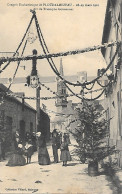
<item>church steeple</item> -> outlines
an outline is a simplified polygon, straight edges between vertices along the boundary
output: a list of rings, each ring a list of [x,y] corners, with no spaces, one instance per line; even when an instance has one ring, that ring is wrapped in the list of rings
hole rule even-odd
[[[61,76],[64,76],[63,68],[62,59],[61,57],[60,62],[60,68],[59,72]]]
[[[57,98],[56,106],[59,107],[61,107],[62,108],[67,106],[67,99],[66,94],[67,96],[66,87],[63,80],[61,80],[58,76],[57,81],[57,93],[60,97],[61,95],[61,98]],[[62,77],[64,76],[63,68],[62,59],[60,61],[60,67],[59,72]]]

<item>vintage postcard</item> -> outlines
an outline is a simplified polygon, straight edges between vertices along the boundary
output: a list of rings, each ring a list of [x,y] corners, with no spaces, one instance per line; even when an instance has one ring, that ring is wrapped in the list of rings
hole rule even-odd
[[[29,194],[33,193],[38,194],[75,194],[122,194],[122,97],[121,93],[122,89],[122,54],[121,50],[122,44],[121,40],[122,34],[122,0],[19,0],[0,0],[0,194]]]

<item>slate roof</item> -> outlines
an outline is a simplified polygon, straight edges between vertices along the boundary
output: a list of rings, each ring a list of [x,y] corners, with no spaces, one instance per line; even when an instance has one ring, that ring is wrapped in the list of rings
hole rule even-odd
[[[22,105],[22,99],[12,96],[6,96],[7,99],[10,99],[19,104]],[[2,92],[6,92],[6,91],[10,93],[14,93],[10,90],[7,91],[8,88],[4,85],[2,84],[0,84],[0,91]],[[24,102],[24,107],[25,107],[35,112],[37,111],[27,103],[25,102]]]

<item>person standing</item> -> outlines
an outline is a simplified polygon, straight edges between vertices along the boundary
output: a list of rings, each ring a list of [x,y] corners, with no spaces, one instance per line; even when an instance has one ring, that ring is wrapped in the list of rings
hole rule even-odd
[[[5,152],[6,146],[5,137],[3,136],[1,137],[0,138],[0,162],[2,159],[5,160]]]
[[[36,134],[37,138],[37,142],[38,152],[38,161],[39,165],[49,165],[50,163],[50,159],[46,145],[46,142],[45,137],[42,133],[41,135],[41,132],[37,132]]]
[[[14,132],[12,137],[13,143],[13,148],[15,152],[18,146],[18,144],[20,140],[19,132],[17,131],[15,132]]]
[[[67,166],[67,161],[71,161],[71,158],[68,146],[67,138],[64,134],[63,139],[63,141],[61,145],[61,154],[60,158],[63,162],[63,166]]]
[[[3,160],[5,160],[5,153],[6,149],[5,151],[6,148],[6,144],[5,137],[2,137],[1,147],[2,155]]]
[[[54,129],[52,135],[52,146],[54,161],[56,163],[58,163],[58,149],[57,142],[58,134],[56,130],[57,129]]]

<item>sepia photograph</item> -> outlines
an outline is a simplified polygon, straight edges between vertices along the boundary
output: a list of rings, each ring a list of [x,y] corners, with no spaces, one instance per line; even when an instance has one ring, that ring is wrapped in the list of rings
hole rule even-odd
[[[0,194],[109,194],[122,194],[122,0],[25,0],[0,0]]]

